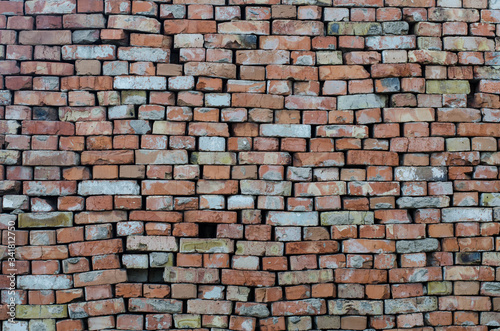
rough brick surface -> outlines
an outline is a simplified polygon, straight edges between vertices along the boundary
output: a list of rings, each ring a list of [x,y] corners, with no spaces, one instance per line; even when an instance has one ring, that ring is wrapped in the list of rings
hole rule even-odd
[[[0,0],[0,217],[2,269],[0,311],[1,331],[146,330],[348,330],[489,331],[500,326],[500,0]],[[9,293],[9,230],[13,221],[16,225],[17,289]],[[10,299],[16,302],[16,323],[7,320]]]

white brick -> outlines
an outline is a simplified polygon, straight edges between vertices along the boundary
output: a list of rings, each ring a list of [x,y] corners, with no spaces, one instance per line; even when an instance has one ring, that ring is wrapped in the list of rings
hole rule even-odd
[[[332,212],[325,212],[321,213],[321,225],[325,226],[332,225],[357,225],[374,224],[374,212],[356,211],[336,211]]]
[[[437,7],[451,7],[460,8],[462,4],[462,1],[460,0],[437,0]]]
[[[29,14],[71,14],[76,12],[76,1],[72,0],[68,1],[52,0],[48,0],[44,5],[43,1],[35,0],[31,1],[25,1],[26,13]]]
[[[17,276],[17,284],[18,288],[22,289],[35,290],[45,290],[64,289],[68,289],[73,287],[73,282],[71,276],[67,275],[26,275],[22,276]]]
[[[282,137],[305,138],[311,138],[311,125],[293,124],[262,124],[260,127],[260,133],[262,136],[275,137]]]
[[[78,194],[86,196],[89,195],[140,195],[140,187],[136,181],[125,181],[92,180],[87,181],[83,181],[78,184]]]
[[[4,209],[12,210],[13,209],[28,209],[29,207],[29,197],[25,195],[4,195],[2,201],[2,205]]]
[[[194,88],[195,81],[193,76],[179,76],[175,77],[170,77],[168,80],[168,84],[169,90],[174,90],[172,91],[179,90],[190,90]]]
[[[353,95],[339,96],[337,100],[337,108],[340,110],[352,110],[356,109],[377,108],[381,108],[386,107],[387,100],[387,96],[383,95],[373,94],[360,94],[358,95]]]
[[[229,107],[231,104],[231,95],[228,93],[209,93],[205,94],[205,105],[208,107]]]
[[[182,5],[162,5],[164,4],[160,5],[160,17],[163,18],[170,18],[177,19],[184,18],[186,14],[186,6]]]
[[[137,221],[131,221],[127,222],[118,222],[117,225],[117,235],[120,236],[126,236],[133,235],[142,234],[144,230],[144,226],[143,222]]]
[[[324,8],[324,20],[327,21],[349,21],[349,9],[345,8]]]
[[[267,216],[266,224],[281,226],[317,226],[319,218],[318,217],[318,212],[286,212],[270,211]]]
[[[489,8],[492,9],[500,9],[500,0],[489,0]]]
[[[28,321],[16,320],[13,323],[7,320],[2,322],[2,330],[7,331],[28,331]]]
[[[170,55],[169,50],[160,48],[140,47],[130,47],[126,48],[118,48],[118,59],[128,61],[135,61],[158,62],[168,62]]]
[[[116,46],[112,45],[67,45],[62,47],[61,51],[63,60],[79,60],[83,59],[100,60],[110,60],[115,58]]]
[[[492,209],[488,208],[446,208],[442,210],[442,222],[492,222],[493,219],[492,214]]]
[[[301,239],[301,228],[299,227],[275,227],[275,236],[277,241],[300,241]]]
[[[150,267],[153,268],[160,268],[173,265],[173,253],[157,252],[153,252],[149,254]]]
[[[200,205],[203,204],[203,206],[207,206],[205,208],[201,207],[199,208],[202,209],[215,209],[219,210],[220,209],[224,209],[225,205],[225,201],[224,196],[220,195],[201,195],[200,198]]]
[[[148,267],[148,255],[146,254],[124,254],[122,257],[122,262],[125,268],[130,269],[147,269]]]
[[[103,74],[104,75],[109,76],[128,75],[129,72],[128,67],[128,62],[126,61],[110,61],[108,62],[104,62],[102,66]]]
[[[255,208],[255,196],[235,195],[234,196],[230,196],[228,199],[227,208],[230,210],[247,209],[251,209]]]
[[[232,267],[233,269],[246,270],[257,270],[259,267],[259,257],[255,256],[233,256],[232,263]]]
[[[114,89],[139,90],[166,90],[166,77],[142,76],[118,76],[114,78]]]
[[[221,137],[200,137],[199,140],[199,150],[204,151],[225,151],[226,143],[225,138]]]
[[[134,118],[135,116],[135,107],[132,105],[118,105],[120,106],[116,106],[110,107],[108,109],[108,118],[111,119],[119,119]]]
[[[202,48],[204,45],[204,38],[202,34],[176,34],[178,35],[174,35],[174,48]]]

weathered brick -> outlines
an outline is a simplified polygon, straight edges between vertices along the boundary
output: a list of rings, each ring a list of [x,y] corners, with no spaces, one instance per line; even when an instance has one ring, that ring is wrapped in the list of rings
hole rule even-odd
[[[336,211],[334,212],[325,212],[321,213],[321,225],[327,226],[328,225],[341,225],[374,224],[374,216],[373,212],[353,211]]]
[[[466,94],[470,93],[470,86],[468,81],[452,80],[454,81],[445,81],[428,80],[426,83],[426,93],[433,94]]]
[[[185,75],[199,76],[216,77],[233,79],[236,78],[236,67],[234,64],[216,63],[203,63],[189,62],[184,65]]]
[[[455,51],[493,51],[494,47],[493,40],[483,37],[470,37],[464,36],[466,37],[443,37],[443,44],[444,50]]]
[[[389,272],[389,278],[390,282],[408,282],[412,283],[414,282],[418,282],[439,281],[443,279],[442,275],[442,271],[440,267],[429,267],[427,268],[409,268],[391,269]]]
[[[347,314],[349,310],[356,310],[358,315],[376,315],[383,314],[383,303],[380,301],[358,300],[352,300],[339,299],[335,300],[328,301],[329,313],[336,315],[343,315]]]
[[[278,281],[280,285],[289,285],[317,283],[325,283],[333,281],[333,270],[310,270],[308,271],[296,271],[282,272],[278,273]]]
[[[454,53],[450,52],[427,50],[417,50],[415,51],[409,51],[408,57],[410,62],[414,62],[428,64],[451,65],[457,64],[458,58]]]
[[[397,153],[391,152],[364,151],[358,151],[352,150],[347,152],[347,164],[358,165],[390,165],[394,166],[398,165],[398,157]]]
[[[126,245],[127,251],[166,251],[168,252],[173,251],[177,251],[178,247],[177,243],[173,237],[165,236],[128,236]]]
[[[269,224],[279,226],[313,226],[318,225],[318,212],[286,212],[270,211],[267,216],[266,223]]]
[[[310,315],[318,315],[326,313],[327,308],[325,300],[321,299],[304,299],[306,300],[289,301],[277,302],[272,304],[272,312],[273,316],[287,316]]]
[[[368,137],[368,127],[360,125],[330,125],[326,126],[318,126],[316,130],[316,135],[323,137],[335,137],[335,138],[339,137],[366,138]]]
[[[73,284],[71,276],[65,275],[26,275],[18,277],[18,284],[19,288],[29,290],[52,290],[67,289],[71,288]]]
[[[319,70],[315,67],[300,66],[288,65],[270,65],[266,67],[266,79],[275,79],[288,80],[290,79],[303,81],[314,80],[318,80],[318,76]]]
[[[142,298],[129,298],[128,309],[132,312],[139,312],[162,313],[177,313],[182,312],[182,301],[171,299]]]
[[[190,268],[171,267],[167,266],[165,269],[163,277],[166,282],[179,283],[183,283],[187,282],[197,284],[197,283],[204,284],[217,284],[220,280],[219,275],[219,271],[216,269]]]
[[[261,108],[282,109],[284,104],[284,99],[282,96],[274,95],[262,95],[246,93],[233,93],[232,96],[232,105],[236,107]]]
[[[89,256],[109,254],[119,253],[123,251],[122,243],[122,239],[115,239],[111,240],[104,240],[88,242],[73,243],[69,245],[69,249],[70,255],[75,256]]]
[[[324,26],[322,22],[308,21],[303,21],[281,20],[274,20],[272,24],[272,29],[274,34],[283,35],[306,35],[312,36],[322,34]]]
[[[64,196],[76,194],[77,188],[76,181],[25,181],[23,184],[23,193],[30,196],[41,196],[39,195],[48,196]]]
[[[145,77],[123,76],[119,76],[114,78],[114,89],[127,89],[150,90],[162,90],[166,88],[166,78],[162,77]]]
[[[25,151],[23,154],[23,164],[30,166],[65,166],[78,165],[80,160],[79,159],[79,155],[76,153],[68,151],[62,151],[58,152],[54,151]]]
[[[56,31],[45,31],[19,31],[19,43],[27,45],[62,45],[71,44],[71,31],[66,30]]]
[[[483,311],[491,309],[491,302],[489,298],[483,297],[476,297],[472,296],[466,297],[450,296],[439,298],[439,305],[440,309],[445,310],[462,310]]]
[[[492,210],[487,208],[448,208],[442,210],[442,222],[465,222],[469,221],[484,222],[492,222]]]
[[[395,170],[395,179],[401,181],[447,181],[447,173],[445,168],[441,167],[396,167]]]
[[[423,312],[436,310],[438,306],[437,297],[420,297],[418,298],[411,298],[399,299],[385,300],[385,305],[384,310],[386,314],[405,313]]]
[[[187,253],[234,253],[234,245],[232,240],[226,239],[192,239],[184,238],[180,240],[180,252]]]
[[[68,318],[68,312],[67,305],[17,305],[15,309],[16,318],[21,319],[43,319],[64,318]]]
[[[237,219],[236,220],[237,212],[222,212],[210,211],[206,211],[186,211],[184,214],[184,219],[186,222],[221,223],[236,223]]]
[[[18,227],[23,228],[31,228],[60,227],[71,227],[73,224],[73,212],[47,212],[45,213],[23,213],[18,216]]]
[[[447,22],[445,21],[473,22],[479,20],[479,11],[474,9],[466,9],[458,8],[460,9],[450,8],[430,8],[429,11],[429,21],[441,21]]]
[[[116,50],[116,46],[111,45],[93,46],[80,45],[76,46],[70,45],[66,45],[62,47],[62,56],[63,60],[83,60],[90,59],[107,60],[111,60],[115,59]]]
[[[37,106],[67,106],[67,94],[63,92],[46,92],[42,93],[37,91],[16,91],[14,94],[14,104]]]
[[[187,306],[187,312],[197,314],[208,314],[215,311],[219,314],[226,315],[231,315],[233,308],[233,303],[230,301],[217,301],[201,300],[189,300]]]
[[[330,182],[308,183],[297,183],[294,185],[295,191],[295,195],[299,197],[318,196],[323,196],[342,195],[346,193],[346,187],[344,182],[338,181],[340,182]]]
[[[313,152],[309,153],[295,153],[293,161],[293,165],[298,167],[302,167],[327,166],[342,166],[345,164],[344,159],[344,154],[337,152]]]
[[[387,195],[394,195],[396,196],[400,194],[400,187],[399,183],[393,182],[379,183],[381,182],[354,182],[348,184],[349,194],[354,195],[382,196]]]
[[[241,180],[240,183],[240,189],[242,194],[272,195],[279,195],[290,196],[292,187],[291,182],[280,182],[257,180]]]
[[[103,180],[101,181],[96,180],[92,181],[84,181],[78,184],[78,190],[79,194],[84,195],[135,195],[139,194],[140,189],[138,184],[134,181],[107,181]]]
[[[346,96],[338,96],[338,103],[337,108],[340,110],[363,109],[368,108],[381,108],[386,106],[387,101],[387,97],[383,95],[365,94],[366,95]]]
[[[66,63],[48,62],[40,62],[29,61],[21,63],[21,74],[42,75],[67,76],[74,75],[74,65]]]
[[[339,251],[339,244],[335,241],[318,241],[314,242],[295,242],[287,243],[285,248],[287,254],[317,254],[334,253]]]
[[[405,241],[398,241],[396,244],[397,252],[404,253],[413,253],[426,252],[437,251],[439,247],[439,240],[432,238],[415,240]]]
[[[450,199],[447,197],[434,196],[436,197],[402,197],[396,200],[396,202],[400,208],[439,208],[448,207],[450,203]]]
[[[249,271],[235,270],[223,269],[221,279],[223,283],[228,285],[251,286],[274,286],[275,282],[275,274],[270,272],[260,271]]]
[[[141,16],[121,15],[112,15],[109,19],[108,24],[108,28],[121,29],[135,31],[154,33],[160,33],[160,23],[155,19]]]
[[[371,50],[397,49],[412,49],[416,47],[416,40],[415,36],[370,36],[366,38],[366,47]]]
[[[371,76],[375,78],[386,77],[418,77],[422,75],[422,70],[420,64],[410,63],[396,63],[392,64],[380,63],[372,65]]]
[[[117,53],[117,57],[119,60],[132,61],[141,61],[164,62],[169,62],[170,56],[170,51],[167,49],[147,47],[119,47]]]

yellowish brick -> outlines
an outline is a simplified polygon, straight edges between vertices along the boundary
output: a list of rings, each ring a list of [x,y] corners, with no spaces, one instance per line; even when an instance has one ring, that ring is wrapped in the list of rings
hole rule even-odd
[[[426,93],[429,94],[470,94],[470,85],[468,81],[462,80],[431,80],[426,82]]]
[[[69,227],[73,225],[73,212],[42,212],[40,213],[25,213],[19,215],[19,228],[37,228],[60,227]]]
[[[16,318],[21,319],[44,319],[63,318],[67,318],[68,314],[67,305],[16,305]]]

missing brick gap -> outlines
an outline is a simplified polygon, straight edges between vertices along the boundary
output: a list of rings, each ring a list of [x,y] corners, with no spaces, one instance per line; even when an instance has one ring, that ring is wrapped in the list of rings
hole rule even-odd
[[[199,226],[199,238],[216,238],[217,236],[217,224],[205,223],[200,223]]]
[[[179,49],[171,49],[170,58],[170,64],[180,64],[180,58]]]
[[[475,94],[479,91],[479,80],[469,80],[470,89],[470,93],[467,96],[467,107],[473,108],[476,106],[477,108],[477,105],[474,105],[474,98]]]

